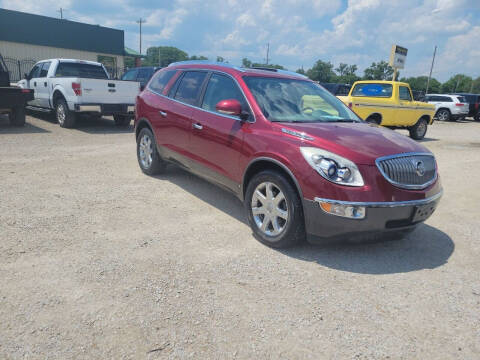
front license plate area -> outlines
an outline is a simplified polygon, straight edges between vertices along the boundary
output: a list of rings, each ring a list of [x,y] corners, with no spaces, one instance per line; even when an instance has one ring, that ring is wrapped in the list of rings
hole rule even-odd
[[[430,217],[433,213],[434,212],[436,207],[436,203],[430,203],[432,204],[428,204],[420,206],[415,207],[413,214],[412,222],[414,223],[423,221]]]

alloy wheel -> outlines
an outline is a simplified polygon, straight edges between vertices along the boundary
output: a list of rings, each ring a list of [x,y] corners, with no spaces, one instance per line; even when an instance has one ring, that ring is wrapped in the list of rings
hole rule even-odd
[[[271,182],[263,182],[257,186],[252,196],[251,209],[255,223],[260,230],[266,235],[271,237],[279,235],[285,230],[289,216],[289,211],[285,196],[278,186]]]
[[[447,121],[449,116],[449,114],[446,110],[442,110],[438,112],[438,119],[441,121]]]
[[[152,155],[153,157],[153,146],[151,138],[146,134],[144,134],[141,139],[139,145],[139,155],[142,166],[147,169],[151,166],[153,160]]]
[[[57,106],[57,120],[59,124],[64,124],[66,117],[65,109],[62,103]]]

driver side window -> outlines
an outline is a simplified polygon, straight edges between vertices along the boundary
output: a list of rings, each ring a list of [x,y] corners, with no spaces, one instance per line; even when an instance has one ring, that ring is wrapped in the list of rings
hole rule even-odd
[[[400,86],[399,89],[399,96],[400,100],[411,101],[412,101],[412,98],[410,92],[408,88],[404,86]]]
[[[31,70],[29,74],[29,77],[32,78],[38,78],[40,73],[41,68],[43,64],[44,63],[39,63],[41,64],[36,64]]]
[[[216,107],[217,103],[223,100],[232,99],[239,101],[244,111],[249,111],[247,103],[242,93],[238,87],[232,79],[227,76],[222,75],[213,73],[209,81],[203,100],[202,105],[203,109],[214,112],[217,112]]]

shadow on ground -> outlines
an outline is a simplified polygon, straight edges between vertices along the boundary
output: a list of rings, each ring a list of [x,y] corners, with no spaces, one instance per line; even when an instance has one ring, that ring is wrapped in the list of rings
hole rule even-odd
[[[322,245],[312,245],[307,243],[301,246],[279,251],[285,255],[297,259],[310,262],[314,262],[322,266],[343,271],[366,274],[385,274],[402,273],[426,269],[434,269],[447,263],[455,248],[454,243],[448,235],[441,231],[423,223],[414,231],[401,240],[359,244],[345,243]],[[247,224],[244,208],[240,200],[232,194],[176,166],[169,166],[165,174],[155,177],[162,180],[167,180],[200,199],[229,215],[237,220]],[[256,241],[253,236],[251,241]]]
[[[75,127],[71,130],[76,130],[84,132],[90,134],[108,134],[125,133],[129,133],[133,131],[133,120],[129,126],[119,127],[114,124],[113,118],[108,117],[97,118],[89,116],[81,116],[77,116]],[[47,122],[58,125],[54,115],[50,113],[45,113],[33,111],[29,111],[28,115]]]
[[[25,125],[20,127],[12,126],[9,121],[8,117],[5,115],[0,115],[0,134],[16,134],[39,133],[49,133],[50,131],[44,129],[31,124],[27,121]]]

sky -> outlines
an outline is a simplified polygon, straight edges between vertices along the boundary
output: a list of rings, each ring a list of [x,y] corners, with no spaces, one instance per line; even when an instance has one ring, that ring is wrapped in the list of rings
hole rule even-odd
[[[261,64],[265,61],[268,42],[270,46],[270,62],[282,65],[291,70],[301,68],[308,69],[319,59],[332,62],[336,67],[339,63],[358,64],[358,76],[373,62],[388,60],[391,47],[394,43],[408,48],[406,67],[401,72],[401,77],[428,75],[435,44],[438,48],[433,77],[445,82],[453,74],[460,73],[475,77],[480,76],[480,0],[266,0],[260,1],[244,0],[10,0],[0,0],[0,7],[54,17],[60,17],[58,9],[63,8],[66,19],[125,30],[125,45],[139,51],[139,27],[135,20],[142,18],[147,21],[143,26],[143,51],[150,46],[176,46],[191,55],[204,55],[213,60],[218,56],[222,56],[232,64],[239,65],[243,56]]]

